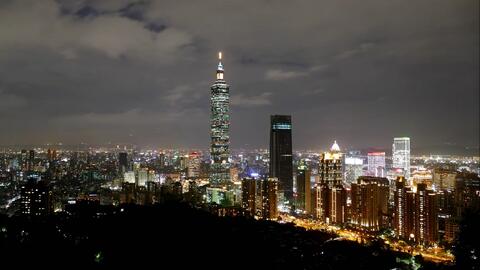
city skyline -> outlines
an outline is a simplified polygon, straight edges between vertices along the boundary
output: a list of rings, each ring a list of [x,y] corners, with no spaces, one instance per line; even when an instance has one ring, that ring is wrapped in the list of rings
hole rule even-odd
[[[467,12],[478,5],[464,0],[429,0],[413,5],[401,0],[330,1],[320,0],[235,2],[206,0],[196,5],[170,0],[5,0],[0,2],[0,171],[0,253],[4,255],[3,265],[40,265],[89,268],[154,267],[234,269],[444,269],[476,269],[480,255],[480,167],[478,58],[478,17]]]
[[[354,9],[346,9],[355,4],[304,3],[294,9],[285,3],[257,3],[249,9],[226,3],[212,8],[208,1],[197,10],[187,6],[154,1],[103,1],[99,3],[87,1],[47,1],[43,4],[8,1],[0,5],[1,44],[0,57],[0,121],[10,128],[0,134],[0,145],[38,145],[48,143],[81,144],[131,143],[145,147],[180,147],[204,148],[208,143],[209,96],[208,89],[215,52],[221,50],[228,54],[229,82],[232,86],[231,107],[231,148],[268,147],[268,117],[273,114],[291,114],[296,128],[293,149],[322,149],[336,139],[346,148],[365,148],[390,149],[392,137],[407,136],[412,138],[412,150],[425,153],[432,152],[478,153],[478,65],[475,55],[478,44],[474,14],[470,12],[476,4],[466,1],[425,3],[415,8],[399,2],[388,4],[370,1]],[[246,24],[239,16],[238,8],[256,18]],[[202,18],[210,27],[199,27],[193,18]],[[291,24],[278,23],[277,18],[286,18],[295,17]],[[308,42],[300,44],[301,37],[308,37]],[[334,17],[319,10],[330,10]],[[415,28],[411,24],[409,18],[415,18]],[[394,8],[398,16],[389,15]],[[217,22],[228,21],[227,25]]]

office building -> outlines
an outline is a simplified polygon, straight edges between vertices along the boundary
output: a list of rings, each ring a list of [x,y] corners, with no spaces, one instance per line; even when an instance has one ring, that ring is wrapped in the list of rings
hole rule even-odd
[[[363,176],[363,159],[356,157],[346,157],[345,160],[344,164],[345,170],[345,182],[347,185],[351,185],[352,183],[356,183],[358,177]]]
[[[191,152],[188,156],[187,175],[188,178],[196,178],[200,177],[201,158],[199,153],[197,152]]]
[[[227,186],[230,182],[230,174],[229,170],[230,166],[229,160],[230,154],[230,139],[229,135],[230,123],[229,108],[230,98],[229,87],[224,78],[224,68],[222,62],[222,54],[219,52],[219,62],[216,73],[216,80],[211,87],[211,119],[210,123],[211,131],[211,146],[210,151],[211,161],[210,184],[213,188]]]
[[[368,152],[367,156],[368,170],[368,174],[369,176],[380,177],[385,177],[385,169],[386,165],[385,160],[385,152]]]
[[[399,138],[394,138],[394,142],[392,148],[392,161],[393,163],[392,167],[398,171],[409,181],[410,175],[410,137],[397,137]]]
[[[269,177],[278,179],[278,186],[280,199],[283,201],[293,202],[293,171],[292,148],[292,129],[291,116],[287,115],[272,115],[271,118],[270,141],[270,156]]]

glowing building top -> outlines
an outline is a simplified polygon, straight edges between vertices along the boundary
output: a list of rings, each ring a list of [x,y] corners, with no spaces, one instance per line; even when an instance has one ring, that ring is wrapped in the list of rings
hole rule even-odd
[[[222,57],[222,52],[219,52],[218,54],[219,64],[218,62],[217,73],[217,80],[223,80],[224,78],[224,70],[222,62],[221,63]]]
[[[335,139],[333,146],[332,144],[332,146],[330,150],[332,151],[330,152],[340,152],[340,148]]]

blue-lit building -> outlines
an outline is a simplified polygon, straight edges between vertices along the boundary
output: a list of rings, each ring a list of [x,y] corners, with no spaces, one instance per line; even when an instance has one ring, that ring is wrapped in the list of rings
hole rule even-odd
[[[230,154],[229,147],[230,142],[229,133],[230,122],[229,111],[229,102],[230,98],[229,91],[229,86],[224,79],[224,70],[222,62],[221,64],[222,54],[219,52],[219,62],[216,73],[216,80],[211,87],[211,150],[210,148],[211,160],[210,185],[215,188],[222,187],[226,187],[230,182],[230,170],[229,158]]]

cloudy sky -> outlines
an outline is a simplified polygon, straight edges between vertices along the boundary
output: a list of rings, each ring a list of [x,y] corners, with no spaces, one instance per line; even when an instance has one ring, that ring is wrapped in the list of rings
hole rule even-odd
[[[441,147],[447,145],[479,147],[478,32],[478,0],[429,0],[421,1],[389,0],[325,0],[201,1],[57,0],[1,0],[0,8],[0,145],[35,144],[62,142],[66,144],[89,143],[135,143],[143,146],[207,148],[209,143],[209,87],[214,79],[217,50],[223,50],[226,79],[231,86],[231,140],[233,147],[265,147],[268,143],[269,114],[291,114],[293,119],[293,136],[295,148],[326,148],[335,139],[344,147],[367,147],[390,148],[393,136],[411,136],[413,147]]]

